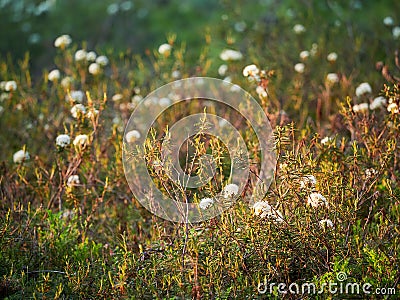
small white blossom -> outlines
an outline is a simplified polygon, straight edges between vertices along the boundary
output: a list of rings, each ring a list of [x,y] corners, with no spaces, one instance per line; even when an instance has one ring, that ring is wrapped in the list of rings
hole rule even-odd
[[[101,66],[104,67],[108,65],[109,61],[109,60],[106,56],[102,55],[98,56],[96,59],[96,63]]]
[[[111,3],[107,8],[107,14],[110,15],[114,15],[119,11],[119,7],[117,3]]]
[[[220,54],[220,59],[226,61],[234,61],[241,60],[243,57],[242,53],[239,51],[234,50],[230,49],[224,49]]]
[[[385,98],[381,96],[377,97],[376,97],[370,105],[370,109],[373,110],[377,109],[384,106],[387,103],[386,98]]]
[[[86,60],[90,62],[94,62],[96,60],[97,54],[93,51],[91,51],[87,53],[86,56]]]
[[[337,53],[333,52],[329,53],[327,56],[327,60],[330,62],[334,62],[336,61],[338,57]]]
[[[400,36],[400,26],[395,26],[397,27],[393,27],[392,32],[392,34],[395,39],[398,39]]]
[[[83,49],[81,49],[76,51],[74,57],[76,62],[77,61],[86,61],[87,59],[87,52]]]
[[[228,69],[228,66],[225,64],[223,64],[219,66],[218,70],[218,74],[221,76],[225,76]]]
[[[268,97],[268,94],[264,87],[260,86],[257,86],[256,91],[258,95],[262,98],[264,98]]]
[[[224,198],[229,198],[238,194],[239,190],[239,189],[238,185],[234,184],[227,184],[229,185],[225,186],[223,190]]]
[[[301,24],[296,24],[293,28],[293,29],[296,34],[300,34],[305,32],[306,31],[305,27]]]
[[[57,69],[53,69],[55,70],[50,71],[48,75],[48,80],[54,82],[54,81],[58,81],[61,75],[59,70]]]
[[[319,223],[321,227],[326,228],[332,228],[334,227],[333,222],[329,219],[322,219],[324,220],[320,220]]]
[[[331,142],[334,140],[332,138],[327,136],[328,137],[323,137],[325,138],[321,139],[321,144],[323,145]]]
[[[310,52],[306,50],[302,51],[301,51],[299,55],[299,56],[301,60],[305,60],[310,56]]]
[[[204,210],[205,210],[212,206],[214,202],[214,200],[210,198],[205,198],[201,199],[201,200],[199,204],[199,207]]]
[[[79,176],[77,175],[73,175],[69,176],[69,177],[67,181],[67,185],[71,187],[72,186],[81,184],[80,183]]]
[[[295,71],[299,73],[304,73],[305,67],[306,66],[302,63],[297,63],[294,67]]]
[[[68,101],[72,100],[74,102],[82,103],[83,102],[84,94],[82,91],[79,90],[75,91],[76,90],[72,91],[66,97],[66,101],[70,102]]]
[[[394,23],[394,21],[392,17],[388,16],[384,18],[383,21],[384,25],[388,26],[392,26]]]
[[[234,27],[235,31],[240,32],[242,32],[246,29],[247,25],[244,21],[239,22],[235,23]]]
[[[328,207],[329,205],[325,197],[319,193],[315,192],[313,192],[308,196],[307,203],[313,207],[317,207],[321,205]]]
[[[78,104],[74,105],[71,109],[71,113],[74,118],[78,118],[81,113],[82,115],[86,113],[86,109],[84,105],[80,104]]]
[[[313,57],[314,56],[317,54],[318,50],[318,46],[315,42],[314,44],[313,42],[312,47],[310,51],[310,53]]]
[[[243,73],[242,71],[244,77],[253,76],[258,75],[259,73],[259,68],[254,64],[250,64],[252,65],[248,65],[243,69]]]
[[[128,143],[132,143],[139,139],[140,139],[141,135],[139,131],[137,130],[132,130],[128,132],[127,132],[125,136],[126,139]]]
[[[356,89],[356,96],[359,97],[363,95],[368,93],[372,93],[372,89],[369,83],[365,82],[363,83],[361,83]]]
[[[327,82],[331,84],[335,84],[335,83],[339,82],[339,78],[338,74],[334,73],[330,73],[328,74],[327,74],[326,78]]]
[[[181,75],[180,71],[176,70],[174,70],[171,74],[172,78],[176,79],[180,77],[181,77]]]
[[[62,148],[63,148],[69,145],[71,140],[69,136],[70,135],[64,134],[60,134],[62,135],[57,136],[56,141],[56,145]]]
[[[88,135],[84,134],[82,135],[80,135],[76,136],[73,142],[74,146],[78,146],[83,147],[87,145],[89,140],[89,139]]]
[[[97,63],[91,63],[89,66],[88,71],[93,75],[97,75],[101,73],[101,68],[99,64]]]
[[[365,170],[365,174],[367,178],[372,178],[378,174],[378,171],[373,168],[370,168]]]
[[[28,152],[24,150],[20,150],[16,152],[15,152],[13,156],[13,161],[18,164],[30,159],[30,156]]]
[[[60,37],[56,38],[55,43],[54,41],[54,46],[58,48],[62,48],[62,49],[70,45],[72,41],[71,37],[68,35],[61,35]]]
[[[399,108],[397,104],[395,103],[390,103],[387,108],[388,112],[395,114],[399,113]]]
[[[356,113],[361,113],[368,112],[369,106],[369,104],[367,103],[360,103],[362,104],[357,104],[353,106],[353,111]]]
[[[69,76],[64,77],[61,81],[61,85],[64,89],[68,89],[71,88],[73,80],[73,78]]]
[[[15,91],[17,89],[17,85],[16,81],[8,81],[5,83],[4,90],[8,92]]]
[[[119,93],[115,94],[114,94],[112,98],[113,101],[115,102],[119,101],[123,99],[123,95]]]
[[[91,119],[96,117],[98,114],[99,112],[100,111],[94,108],[91,108],[87,113],[87,115],[86,113],[87,118]]]
[[[274,222],[279,223],[284,222],[282,214],[278,210],[273,208],[267,201],[258,201],[260,202],[256,202],[253,206],[255,216],[256,215],[262,218],[266,217],[273,220]]]
[[[316,186],[317,181],[314,175],[305,175],[307,176],[303,176],[300,182],[300,187],[301,189],[308,188],[312,188]]]
[[[121,10],[126,11],[130,11],[128,10],[132,9],[133,5],[131,1],[125,1],[121,3],[120,6]]]
[[[165,43],[161,45],[160,45],[158,49],[158,51],[161,55],[168,56],[170,54],[172,47],[170,44]]]

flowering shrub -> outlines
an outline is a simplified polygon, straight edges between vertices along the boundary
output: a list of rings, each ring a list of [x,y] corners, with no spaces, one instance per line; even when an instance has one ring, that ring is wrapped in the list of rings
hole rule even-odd
[[[73,33],[53,37],[51,44],[55,54],[49,67],[35,73],[30,68],[28,56],[16,64],[11,60],[0,60],[0,123],[2,127],[0,161],[0,296],[18,299],[27,297],[58,298],[124,298],[145,299],[189,298],[242,299],[257,296],[257,286],[262,281],[289,283],[307,281],[320,283],[333,278],[338,270],[343,271],[355,281],[369,282],[375,286],[398,288],[400,176],[399,121],[400,90],[399,57],[395,53],[398,19],[385,15],[364,30],[378,30],[382,44],[366,35],[346,35],[349,29],[340,20],[346,17],[329,2],[314,8],[316,19],[307,17],[302,3],[290,2],[294,9],[272,8],[280,22],[267,14],[262,18],[236,20],[241,7],[236,7],[235,14],[218,16],[217,27],[205,32],[205,43],[194,60],[189,46],[179,40],[179,35],[170,34],[142,56],[127,51],[119,53],[92,48],[75,40]],[[261,157],[254,131],[238,113],[225,107],[219,111],[223,119],[217,122],[222,129],[229,121],[241,134],[249,152],[250,175],[242,192],[230,177],[229,147],[216,137],[208,137],[203,131],[189,138],[177,155],[180,164],[188,166],[186,172],[202,179],[211,163],[203,157],[212,156],[217,168],[210,181],[198,190],[173,183],[170,166],[163,158],[162,148],[171,134],[171,125],[191,113],[213,114],[218,110],[211,100],[170,105],[177,95],[151,98],[146,109],[167,108],[147,135],[140,126],[124,131],[132,112],[150,92],[169,81],[193,76],[214,76],[233,83],[232,90],[245,89],[257,100],[273,126],[273,151],[278,159],[272,182],[265,196],[253,195],[252,191],[259,177]],[[218,216],[196,224],[175,224],[158,218],[145,209],[132,194],[125,178],[122,157],[126,143],[132,144],[142,141],[146,170],[159,190],[166,196],[196,203],[204,216],[216,209],[220,201],[228,201],[231,207]],[[107,3],[105,13],[111,18],[135,10],[136,2]],[[143,178],[137,176],[134,184],[145,185]],[[383,53],[389,53],[384,62],[376,62]],[[210,125],[204,122],[198,126],[205,128]],[[357,29],[358,23],[348,20]]]

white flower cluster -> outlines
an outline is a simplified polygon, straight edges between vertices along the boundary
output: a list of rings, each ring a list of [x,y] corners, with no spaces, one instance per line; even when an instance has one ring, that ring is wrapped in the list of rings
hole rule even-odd
[[[102,68],[108,65],[109,63],[109,59],[105,56],[103,55],[97,56],[96,52],[92,51],[87,52],[85,49],[80,49],[75,52],[75,53],[74,57],[76,62],[83,63],[90,63],[88,67],[88,69],[89,73],[93,75],[97,75],[101,73],[102,72]]]
[[[56,40],[54,42],[54,46],[58,48],[64,49],[65,48],[71,44],[72,40],[70,36],[66,34],[65,34],[56,38]]]
[[[76,136],[73,142],[74,146],[79,147],[84,147],[89,144],[89,139],[88,135],[84,134],[83,134]]]
[[[260,217],[262,218],[266,218],[270,219],[274,222],[276,223],[280,223],[284,221],[282,213],[278,210],[274,208],[266,201],[258,201],[260,202],[256,202],[253,206],[254,212],[255,215]]]
[[[243,54],[239,51],[234,50],[230,49],[224,49],[220,54],[220,59],[224,61],[235,61],[240,60],[243,58]]]
[[[13,162],[19,164],[25,161],[30,159],[30,154],[25,150],[19,150],[13,154]]]
[[[372,93],[372,89],[369,83],[365,82],[363,83],[362,83],[357,87],[355,92],[357,97],[361,97],[363,95],[370,93]]]
[[[393,114],[398,114],[399,112],[399,107],[397,103],[396,103],[392,97],[390,98],[389,99],[389,104],[387,108],[388,112],[392,113]]]
[[[10,81],[1,81],[0,84],[0,89],[6,92],[10,92],[18,90],[17,89],[17,85],[16,81],[12,80]]]
[[[67,185],[70,187],[77,185],[81,184],[80,183],[79,176],[77,175],[73,175],[69,176],[69,177],[67,181]]]
[[[199,207],[204,210],[205,210],[209,208],[214,204],[214,200],[211,198],[205,198],[201,199],[201,200],[199,204]]]
[[[169,44],[166,43],[162,44],[161,44],[158,49],[158,52],[162,55],[166,57],[170,55],[172,48],[173,47]]]
[[[317,192],[313,192],[308,196],[307,200],[307,204],[315,208],[319,206],[324,206],[329,207],[329,204],[326,198],[321,194]]]
[[[239,189],[238,185],[234,184],[229,184],[225,186],[223,190],[223,196],[225,199],[233,197],[238,194],[239,190]]]
[[[293,27],[293,31],[297,34],[301,34],[305,32],[306,30],[306,28],[301,24],[297,24]]]
[[[68,137],[70,136],[66,134],[62,134],[58,136],[57,135],[56,141],[56,145],[62,148],[63,148],[69,145],[71,141],[70,137]]]

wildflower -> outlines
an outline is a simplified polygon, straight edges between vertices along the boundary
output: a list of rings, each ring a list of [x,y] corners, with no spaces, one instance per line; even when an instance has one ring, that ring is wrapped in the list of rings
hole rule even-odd
[[[71,113],[74,118],[78,118],[80,114],[84,114],[86,113],[86,109],[84,105],[80,104],[78,104],[74,105],[71,109]]]
[[[94,62],[96,60],[97,54],[93,51],[91,51],[87,53],[86,56],[86,60],[90,62]]]
[[[48,80],[54,82],[54,81],[58,81],[60,77],[60,71],[57,69],[55,69],[50,72],[49,72],[48,76]]]
[[[107,8],[107,14],[110,15],[114,15],[118,12],[119,8],[118,4],[116,3],[111,3]]]
[[[158,51],[161,55],[165,56],[169,56],[170,52],[171,52],[172,46],[169,44],[165,43],[161,45],[160,45],[158,49]]]
[[[302,51],[301,51],[299,55],[300,59],[305,60],[310,56],[310,52],[306,50]]]
[[[374,110],[383,106],[386,105],[387,102],[385,98],[381,96],[377,97],[376,97],[370,105],[370,109],[373,110]]]
[[[19,150],[13,154],[13,159],[14,163],[18,164],[30,159],[30,156],[28,152],[24,150]]]
[[[315,192],[313,192],[308,196],[307,203],[308,204],[315,208],[321,205],[325,205],[327,208],[329,205],[325,197],[319,193]]]
[[[119,101],[123,99],[123,95],[118,93],[114,95],[113,94],[112,100],[115,102]]]
[[[220,54],[220,58],[225,61],[232,61],[241,60],[243,57],[242,53],[238,51],[230,49],[224,49]]]
[[[397,104],[395,103],[390,103],[387,108],[388,112],[395,114],[399,113],[399,108]]]
[[[238,22],[234,24],[234,27],[235,31],[239,32],[243,32],[246,29],[247,25],[244,21],[240,21],[242,22]]]
[[[258,95],[262,98],[266,98],[268,95],[268,94],[264,87],[260,86],[257,86],[256,91]]]
[[[69,186],[72,186],[80,184],[79,176],[77,175],[73,175],[69,176],[69,177],[67,181],[67,185]]]
[[[69,89],[71,87],[73,80],[73,78],[69,76],[64,77],[61,81],[61,86],[65,89]]]
[[[392,29],[392,34],[395,39],[398,39],[400,36],[400,26],[397,26]]]
[[[326,137],[322,139],[321,140],[321,144],[323,145],[333,141],[334,140],[330,137]]]
[[[319,223],[321,227],[325,228],[330,227],[328,228],[332,228],[334,227],[333,222],[329,219],[322,219],[324,220],[320,220]]]
[[[89,66],[88,70],[92,75],[96,75],[100,74],[101,70],[100,65],[97,63],[91,63]]]
[[[96,63],[101,66],[104,67],[108,65],[109,61],[109,60],[106,56],[102,55],[98,56],[96,59]]]
[[[318,50],[318,46],[315,42],[314,44],[313,42],[312,47],[310,51],[310,53],[313,57],[314,56],[317,54]]]
[[[87,57],[87,52],[83,49],[81,49],[76,51],[74,57],[76,62],[77,61],[86,61]]]
[[[89,117],[89,119],[93,118],[97,116],[99,112],[100,111],[94,108],[91,108],[87,113],[86,115],[88,119]]]
[[[378,171],[373,168],[370,168],[365,170],[365,174],[367,178],[372,178],[378,174]]]
[[[81,91],[79,90],[75,91],[76,90],[72,91],[66,97],[66,101],[72,100],[74,102],[82,103],[83,101],[84,93]]]
[[[339,76],[335,73],[331,73],[327,74],[326,78],[327,82],[331,84],[335,84],[335,83],[339,82]]]
[[[353,106],[353,110],[355,113],[359,113],[368,112],[369,106],[369,104],[367,103],[360,103],[362,104],[357,104]]]
[[[131,1],[125,1],[120,4],[120,8],[124,11],[130,11],[128,10],[132,9],[133,5]]]
[[[304,73],[305,67],[306,66],[302,63],[297,63],[294,67],[295,71],[299,73]]]
[[[359,97],[363,95],[368,93],[372,93],[372,89],[369,83],[365,82],[363,83],[361,83],[356,89],[356,96]]]
[[[225,64],[223,64],[219,66],[218,70],[218,74],[221,76],[225,76],[226,73],[228,69],[228,66]]]
[[[205,210],[212,206],[214,202],[214,200],[210,198],[205,198],[201,199],[201,200],[199,204],[199,207],[204,210]]]
[[[224,195],[224,198],[228,198],[237,195],[239,191],[239,189],[238,185],[234,184],[228,184],[228,185],[224,187],[223,191]]]
[[[63,49],[71,44],[72,40],[70,36],[68,35],[61,35],[55,40],[54,45],[55,47]]]
[[[132,130],[128,132],[127,132],[125,136],[126,139],[128,143],[131,143],[139,139],[140,139],[141,135],[139,131],[137,130]]]
[[[384,25],[388,26],[392,26],[394,23],[394,21],[392,17],[388,16],[384,18],[383,21]]]
[[[258,201],[260,202],[256,202],[253,206],[254,212],[254,214],[263,218],[267,217],[267,218],[271,219],[275,222],[283,222],[283,217],[281,213],[276,209],[272,208],[272,206],[266,201]]]
[[[300,182],[300,187],[301,189],[308,188],[312,188],[316,186],[317,181],[315,177],[316,176],[310,175],[305,175],[307,176],[303,176]]]
[[[247,65],[243,70],[243,76],[247,77],[250,76],[254,76],[258,74],[259,74],[259,70],[257,66],[254,64],[250,64],[252,65]]]
[[[4,90],[8,92],[15,91],[17,89],[17,85],[16,81],[7,81],[4,86]]]
[[[70,143],[70,139],[69,135],[65,134],[60,134],[62,135],[57,136],[56,141],[56,145],[62,148],[63,148],[69,145]]]
[[[171,74],[172,78],[176,79],[180,77],[181,75],[180,71],[176,70],[174,70]]]
[[[333,52],[329,53],[327,56],[327,60],[330,62],[334,62],[336,61],[338,57],[337,53]]]
[[[306,30],[304,26],[300,24],[296,24],[293,28],[293,29],[296,34],[300,34],[305,32]]]
[[[78,146],[83,147],[87,145],[88,143],[89,138],[88,135],[85,134],[81,135],[83,134],[76,136],[73,142],[74,146]]]

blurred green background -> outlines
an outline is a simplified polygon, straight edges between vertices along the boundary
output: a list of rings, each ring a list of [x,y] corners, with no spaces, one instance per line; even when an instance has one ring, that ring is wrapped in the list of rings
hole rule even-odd
[[[383,29],[376,26],[375,30],[373,24],[382,24],[383,17],[388,15],[396,18],[400,9],[399,1],[368,1],[342,0],[338,1],[286,0],[263,0],[241,1],[213,0],[156,0],[116,1],[104,0],[100,1],[80,0],[0,0],[0,48],[1,58],[10,53],[14,59],[21,58],[28,50],[31,54],[33,66],[44,67],[51,61],[52,54],[56,51],[53,46],[54,39],[61,34],[69,34],[77,44],[86,40],[88,49],[109,50],[123,50],[130,49],[135,53],[145,53],[146,49],[153,50],[166,41],[167,36],[172,33],[177,33],[177,41],[186,43],[188,59],[199,54],[205,41],[204,37],[206,32],[210,32],[216,48],[221,48],[230,43],[237,43],[239,47],[248,47],[246,41],[253,30],[264,33],[260,40],[252,40],[257,43],[265,43],[266,47],[271,34],[285,34],[297,20],[308,20],[308,27],[313,27],[316,31],[310,36],[316,38],[328,34],[328,29],[336,26],[342,30],[344,35],[355,36],[360,32],[368,38],[378,38]],[[381,56],[387,56],[382,49]]]

